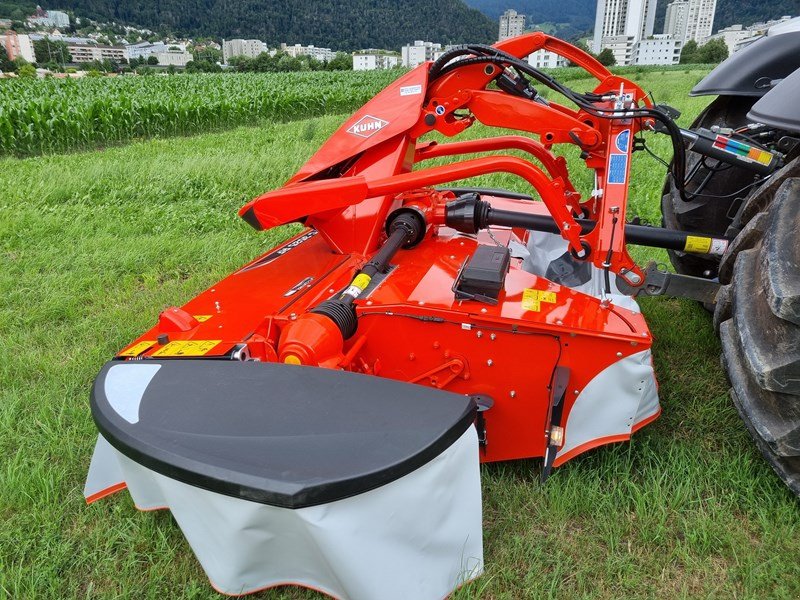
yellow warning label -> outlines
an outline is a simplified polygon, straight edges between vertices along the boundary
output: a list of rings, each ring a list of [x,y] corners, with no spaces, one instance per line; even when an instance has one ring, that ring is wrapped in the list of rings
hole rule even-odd
[[[199,356],[205,355],[214,347],[222,341],[220,340],[175,340],[167,344],[151,355],[153,357]]]
[[[214,315],[193,315],[194,318],[199,322],[204,322],[210,319]]]
[[[522,309],[530,311],[539,312],[541,309],[541,303],[556,303],[556,293],[551,291],[536,290],[536,289],[527,288],[523,291],[522,304]]]
[[[153,346],[157,342],[153,341],[146,340],[134,344],[118,354],[118,356],[129,357],[134,357],[138,356]]]
[[[712,239],[710,238],[693,236],[687,236],[684,251],[694,253],[709,253],[712,243]]]
[[[362,273],[355,277],[351,285],[358,288],[362,291],[367,288],[372,278],[366,274]]]

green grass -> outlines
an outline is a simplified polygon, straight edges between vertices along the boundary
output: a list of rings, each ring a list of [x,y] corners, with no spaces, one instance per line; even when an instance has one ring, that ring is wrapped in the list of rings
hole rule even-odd
[[[342,115],[179,138],[140,142],[103,151],[0,161],[0,525],[0,594],[13,598],[217,598],[168,512],[138,513],[125,492],[87,507],[81,493],[96,434],[88,408],[89,387],[100,366],[123,345],[151,325],[165,305],[179,305],[288,234],[287,229],[258,234],[238,219],[234,211],[250,198],[282,183],[344,119]],[[486,574],[457,592],[456,598],[608,598],[635,597],[800,598],[800,507],[759,456],[730,402],[709,315],[691,301],[654,299],[641,302],[655,336],[654,352],[664,415],[628,442],[591,451],[557,470],[544,487],[538,483],[540,460],[483,466]],[[702,72],[635,73],[644,87],[685,111],[686,124],[706,101],[685,97]],[[655,223],[663,169],[642,153],[635,160],[630,213]],[[315,598],[314,593],[288,588],[258,595],[264,598]],[[525,190],[521,182],[510,176],[480,178],[479,183]],[[569,152],[576,181],[584,191],[591,183]],[[636,258],[666,260],[661,252],[637,249]],[[653,139],[651,146],[666,157],[667,143]]]

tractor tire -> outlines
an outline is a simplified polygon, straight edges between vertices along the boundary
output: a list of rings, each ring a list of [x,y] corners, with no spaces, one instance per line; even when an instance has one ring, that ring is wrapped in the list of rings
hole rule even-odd
[[[755,180],[752,172],[733,166],[711,179],[703,192],[712,196],[683,201],[668,176],[662,194],[662,226],[669,229],[693,232],[700,232],[720,236],[726,233],[738,208],[752,189],[745,189],[740,197],[736,192],[745,188]],[[703,111],[692,124],[691,128],[702,127],[709,128],[715,125],[736,128],[749,122],[746,116],[757,98],[726,96],[719,96]],[[668,250],[670,261],[678,273],[699,277],[716,278],[719,264],[719,257],[692,254]],[[697,184],[710,171],[701,165],[696,175],[686,187],[686,191],[690,193],[697,189]],[[687,150],[686,173],[690,173],[698,164],[702,156]]]
[[[797,159],[748,200],[754,206],[735,241],[729,248],[720,265],[720,277],[725,285],[721,288],[715,310],[714,321],[722,342],[722,361],[732,387],[731,398],[758,447],[774,470],[791,490],[800,497],[800,176],[785,176],[793,167],[800,167]]]

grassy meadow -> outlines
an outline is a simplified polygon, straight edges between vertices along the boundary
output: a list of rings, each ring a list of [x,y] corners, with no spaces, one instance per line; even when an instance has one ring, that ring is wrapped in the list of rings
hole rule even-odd
[[[0,598],[217,598],[169,512],[138,513],[125,491],[87,507],[81,491],[96,436],[88,405],[89,388],[102,363],[152,323],[164,306],[179,305],[290,234],[291,226],[259,234],[236,217],[236,210],[252,197],[285,181],[347,116],[342,114],[291,121],[264,118],[256,125],[196,135],[135,142],[95,151],[0,159],[0,535]],[[544,487],[538,483],[541,460],[482,466],[486,574],[454,593],[457,599],[622,598],[799,598],[800,590],[800,504],[764,463],[730,402],[709,315],[693,301],[649,298],[642,303],[655,337],[654,353],[664,414],[627,443],[609,446],[585,454],[556,470]],[[629,74],[660,101],[681,108],[686,125],[707,101],[686,95],[706,71],[681,69]],[[663,168],[642,152],[634,160],[629,216],[657,224]],[[527,191],[520,179],[500,174],[468,181],[473,184]],[[314,592],[284,587],[252,596],[273,599],[319,598]],[[567,152],[575,183],[584,193],[592,184],[573,151]],[[637,260],[668,260],[662,251],[634,248]],[[668,140],[649,136],[650,148],[668,158]],[[579,90],[589,89],[590,81],[574,79],[569,84]],[[487,135],[486,128],[475,126],[468,136]]]

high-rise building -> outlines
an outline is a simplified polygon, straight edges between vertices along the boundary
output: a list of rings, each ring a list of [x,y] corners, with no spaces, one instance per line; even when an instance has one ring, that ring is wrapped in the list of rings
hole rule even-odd
[[[676,0],[667,5],[664,27],[664,34],[670,35],[683,42],[693,40],[702,45],[706,42],[711,35],[714,21],[717,0]]]
[[[668,4],[666,10],[663,33],[683,42],[686,40],[687,28],[687,21],[689,9],[689,4],[688,0],[677,0]]]
[[[714,22],[717,0],[689,0],[688,5],[687,28],[685,41],[694,40],[699,44],[703,44],[711,36]]]
[[[223,63],[227,64],[230,58],[241,56],[249,58],[255,58],[260,54],[267,51],[266,45],[259,40],[252,39],[248,40],[242,39],[233,39],[231,40],[223,40]]]
[[[500,41],[521,35],[524,31],[525,27],[525,16],[512,9],[508,9],[501,15],[500,19],[498,40]]]
[[[413,68],[427,61],[436,60],[442,53],[442,48],[441,44],[424,41],[420,40],[416,40],[413,44],[406,45],[401,48],[402,66],[409,68]]]
[[[17,34],[14,30],[10,30],[0,35],[0,52],[5,51],[10,61],[20,57],[29,63],[37,62],[31,39],[27,34]]]
[[[615,45],[621,37],[630,38],[632,44],[643,38],[651,36],[653,32],[657,0],[598,0],[597,6],[593,44],[593,49],[597,54],[605,47],[603,43],[604,38],[615,38]]]

